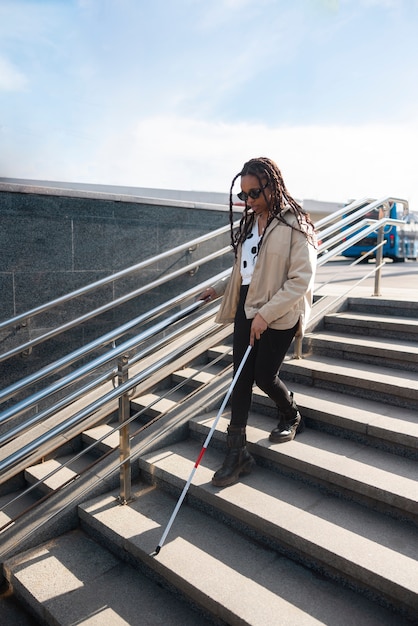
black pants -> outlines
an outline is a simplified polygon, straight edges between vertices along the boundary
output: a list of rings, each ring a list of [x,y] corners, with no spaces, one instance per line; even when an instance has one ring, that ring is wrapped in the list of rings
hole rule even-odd
[[[280,409],[285,411],[290,407],[291,403],[289,392],[278,376],[281,366],[298,327],[298,322],[293,328],[284,330],[276,330],[269,328],[261,335],[260,340],[256,340],[238,379],[234,388],[231,399],[231,426],[246,426],[252,397],[252,390],[254,381],[260,389],[265,392]],[[242,286],[234,324],[233,350],[234,372],[236,371],[242,359],[249,344],[250,332],[252,320],[247,320],[244,310],[244,305],[249,286]]]

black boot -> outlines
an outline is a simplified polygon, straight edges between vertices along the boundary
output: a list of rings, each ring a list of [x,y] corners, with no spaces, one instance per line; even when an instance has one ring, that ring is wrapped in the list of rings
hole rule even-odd
[[[279,443],[293,440],[297,433],[302,431],[304,427],[303,419],[293,398],[293,393],[290,393],[291,399],[291,404],[287,410],[285,411],[278,410],[279,416],[279,422],[276,428],[270,433],[269,440],[275,443]]]
[[[212,479],[212,485],[219,487],[223,487],[231,485],[238,481],[240,476],[251,473],[252,469],[255,464],[255,461],[246,448],[246,440],[245,427],[236,427],[228,426],[227,443],[228,451],[222,466],[214,475]]]

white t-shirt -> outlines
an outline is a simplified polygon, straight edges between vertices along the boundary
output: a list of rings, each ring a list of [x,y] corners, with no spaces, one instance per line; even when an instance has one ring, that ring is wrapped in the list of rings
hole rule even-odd
[[[261,238],[258,232],[258,221],[255,219],[251,233],[250,232],[242,245],[241,264],[241,268],[240,268],[242,280],[242,285],[246,285],[250,284],[258,254],[258,245]]]

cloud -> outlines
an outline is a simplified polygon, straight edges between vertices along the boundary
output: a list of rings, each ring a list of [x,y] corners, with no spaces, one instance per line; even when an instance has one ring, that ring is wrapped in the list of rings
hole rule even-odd
[[[376,197],[394,195],[418,202],[418,188],[414,168],[415,145],[418,138],[418,124],[336,126],[322,126],[318,125],[269,127],[263,124],[240,123],[236,124],[216,123],[188,118],[155,116],[137,122],[133,128],[103,139],[99,149],[92,157],[87,168],[73,173],[73,180],[90,181],[138,186],[213,191],[227,191],[231,179],[247,159],[258,156],[269,156],[278,163],[291,194],[299,198],[340,201],[367,196]]]
[[[178,116],[154,115],[117,125],[110,129],[92,128],[90,137],[68,136],[60,132],[50,132],[46,143],[44,139],[31,151],[19,152],[13,142],[4,146],[7,159],[0,167],[3,176],[171,189],[228,192],[231,179],[249,158],[268,155],[278,163],[290,193],[297,198],[342,202],[353,198],[395,196],[409,200],[413,211],[418,209],[418,183],[416,177],[414,156],[418,139],[418,121],[400,124],[270,126],[265,124],[215,122]],[[3,141],[8,135],[3,132]]]
[[[0,90],[5,91],[20,91],[24,90],[28,81],[24,74],[14,65],[4,57],[0,57]]]
[[[366,196],[379,197],[387,195],[394,195],[418,202],[418,187],[414,172],[414,159],[415,145],[418,138],[418,123],[412,124],[376,124],[344,126],[312,126],[284,129],[278,132],[286,148],[285,161],[289,173],[292,186],[296,185],[303,197],[311,197],[322,200],[341,200]]]

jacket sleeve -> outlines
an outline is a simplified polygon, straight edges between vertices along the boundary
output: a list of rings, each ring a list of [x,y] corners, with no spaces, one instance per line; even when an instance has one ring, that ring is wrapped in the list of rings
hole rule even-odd
[[[224,294],[230,279],[230,275],[219,280],[212,285],[212,287],[216,293],[217,296],[221,296]]]
[[[304,233],[293,229],[291,239],[286,277],[281,287],[276,292],[272,294],[268,301],[259,308],[259,313],[265,320],[269,324],[287,315],[297,307],[298,302],[302,302],[307,293],[312,291],[315,277],[316,259],[317,253],[313,245],[309,243]],[[268,271],[273,271],[271,267]]]

